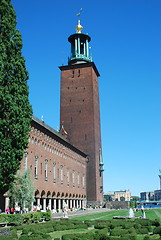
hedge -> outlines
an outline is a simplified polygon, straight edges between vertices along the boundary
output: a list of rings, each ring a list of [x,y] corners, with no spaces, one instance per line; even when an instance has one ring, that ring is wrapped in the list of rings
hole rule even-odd
[[[21,225],[23,223],[27,223],[27,224],[40,222],[44,220],[47,221],[51,220],[51,215],[50,211],[46,211],[48,212],[31,212],[24,214],[0,214],[0,222],[7,222],[11,225]]]

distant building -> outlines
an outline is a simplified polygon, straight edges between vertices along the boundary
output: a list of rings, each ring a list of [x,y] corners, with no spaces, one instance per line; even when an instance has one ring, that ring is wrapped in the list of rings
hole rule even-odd
[[[161,199],[161,190],[155,190],[154,193],[154,200],[156,201],[160,201]]]
[[[122,190],[118,191],[112,191],[104,193],[104,199],[107,201],[130,201],[131,194],[130,190]]]
[[[154,191],[149,191],[151,192],[141,192],[140,195],[140,200],[143,201],[150,201],[154,200]]]

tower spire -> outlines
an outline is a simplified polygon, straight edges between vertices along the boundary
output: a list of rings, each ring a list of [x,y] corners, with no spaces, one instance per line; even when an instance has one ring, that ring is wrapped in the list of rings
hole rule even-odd
[[[89,51],[89,43],[91,39],[88,34],[83,34],[82,31],[83,28],[81,24],[80,23],[80,18],[78,19],[78,23],[76,27],[76,33],[69,36],[68,40],[71,44],[71,53],[69,58],[68,59],[68,64],[71,65],[81,63],[92,62],[92,58]],[[81,13],[82,9],[81,7],[80,11],[76,16],[80,17]]]

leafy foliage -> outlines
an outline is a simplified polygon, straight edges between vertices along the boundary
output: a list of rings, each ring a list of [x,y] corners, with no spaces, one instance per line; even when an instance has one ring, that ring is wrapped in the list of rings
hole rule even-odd
[[[10,183],[14,180],[14,176],[19,168],[23,155],[24,151],[27,147],[28,141],[28,134],[30,130],[30,123],[32,114],[32,110],[28,98],[28,87],[27,83],[28,77],[28,73],[25,66],[25,61],[21,51],[22,47],[22,41],[20,32],[16,28],[16,15],[12,5],[9,0],[1,0],[0,3],[0,192],[2,193],[6,192],[9,188]]]
[[[18,173],[14,182],[10,190],[10,197],[12,206],[10,207],[14,207],[16,202],[24,211],[24,209],[26,206],[29,210],[34,199],[34,196],[33,198],[35,188],[34,187],[32,178],[31,173],[29,169],[28,169],[23,173],[18,172]]]

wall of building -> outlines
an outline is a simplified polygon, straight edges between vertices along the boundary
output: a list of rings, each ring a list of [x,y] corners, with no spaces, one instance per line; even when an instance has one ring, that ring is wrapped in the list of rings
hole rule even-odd
[[[28,167],[31,171],[35,188],[35,200],[34,205],[40,205],[44,210],[48,207],[51,209],[62,209],[65,203],[68,208],[85,207],[86,201],[86,161],[87,163],[86,155],[73,147],[60,134],[52,129],[43,122],[35,118],[30,125],[32,126],[29,138],[29,143],[27,151],[21,164],[21,171],[23,171]]]
[[[66,131],[67,131],[70,142],[79,149],[84,152],[88,155],[87,172],[87,195],[88,201],[95,201],[96,203],[99,201],[103,201],[103,173],[100,169],[101,136],[100,129],[100,118],[99,103],[98,82],[98,78],[99,74],[94,64],[95,63],[84,63],[82,64],[77,64],[70,66],[64,66],[60,67],[61,71],[61,108],[60,106],[61,114],[61,124],[63,124]]]

